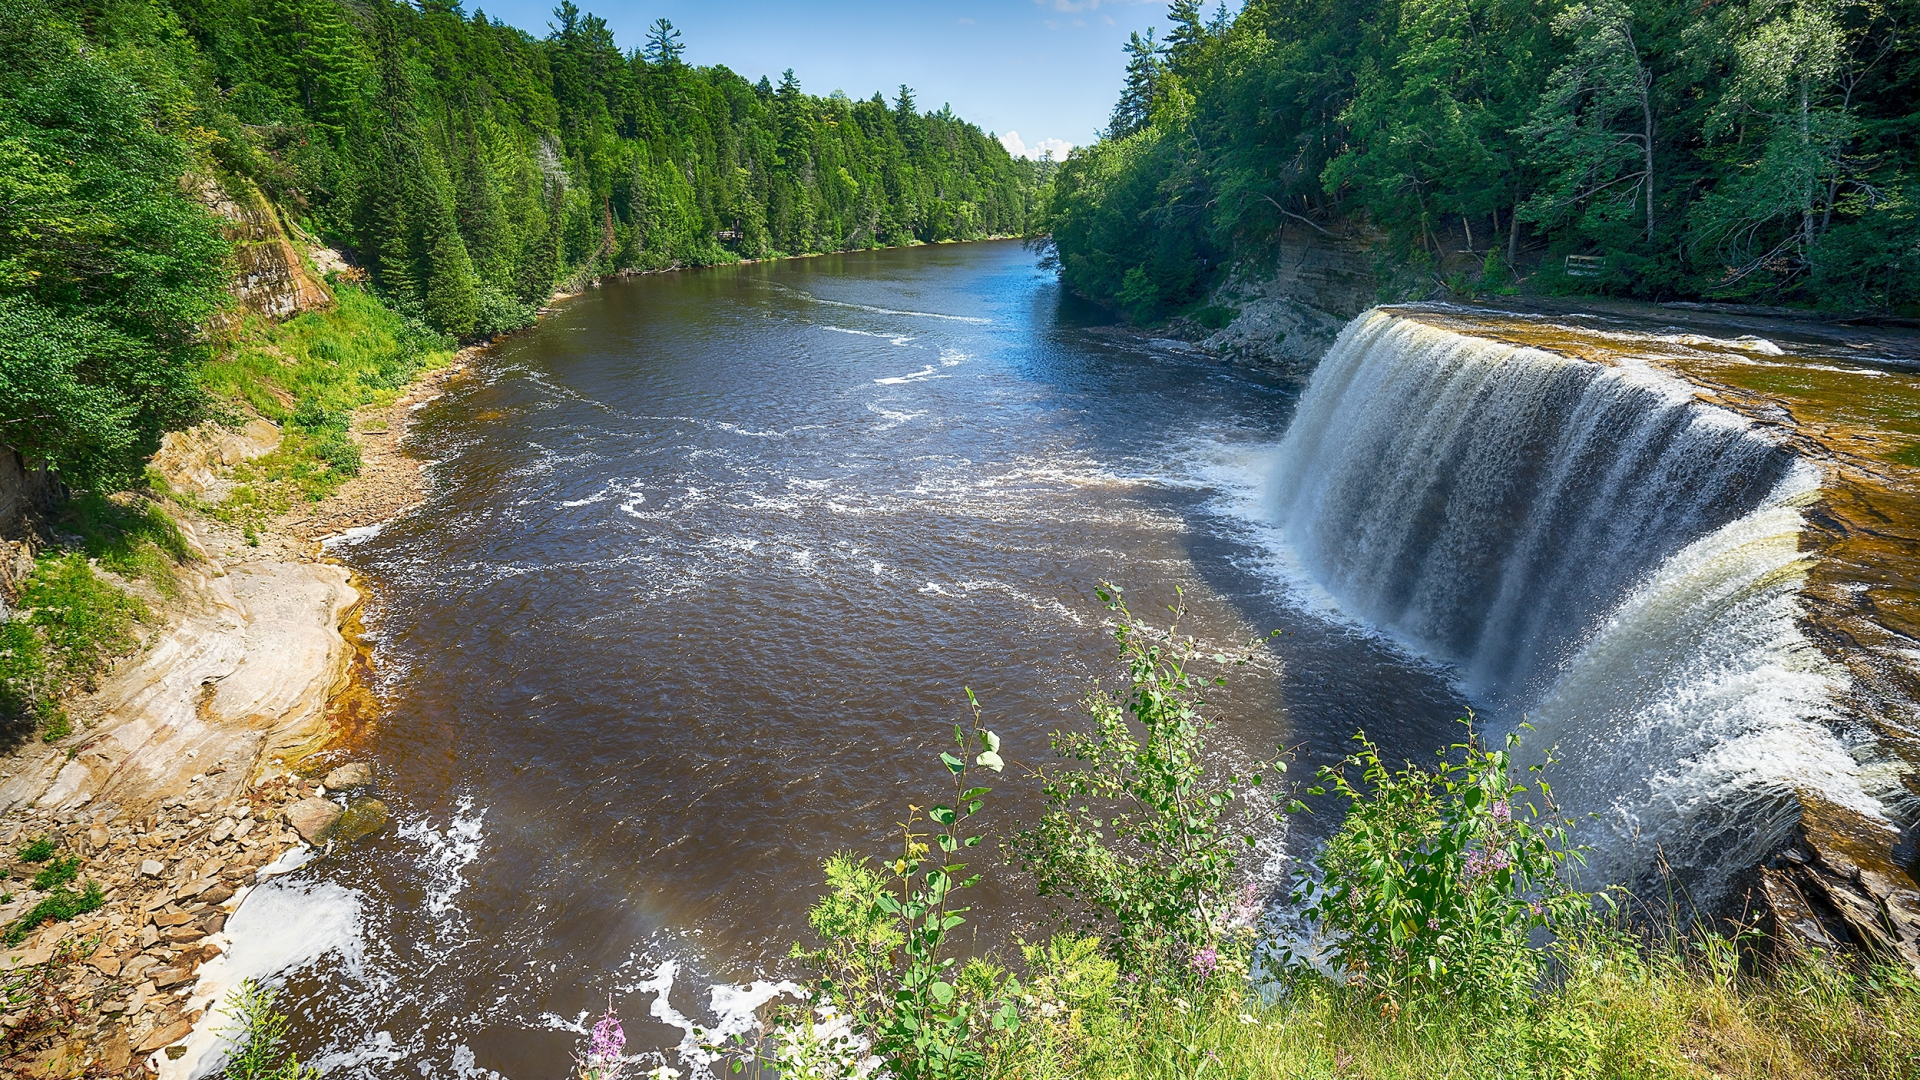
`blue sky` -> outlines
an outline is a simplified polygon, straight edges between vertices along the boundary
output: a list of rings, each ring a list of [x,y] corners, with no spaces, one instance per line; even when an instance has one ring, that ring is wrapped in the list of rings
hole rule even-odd
[[[859,99],[882,89],[890,99],[901,82],[912,86],[923,110],[950,103],[955,112],[1036,157],[1040,146],[1091,143],[1119,94],[1125,62],[1121,47],[1130,31],[1158,25],[1164,34],[1165,0],[984,0],[946,4],[916,0],[797,3],[768,0],[575,0],[582,7],[606,19],[623,49],[642,44],[647,25],[663,15],[682,31],[689,63],[726,65],[752,80],[793,68],[805,91],[824,95],[838,88]],[[543,35],[557,0],[467,0],[467,7]]]

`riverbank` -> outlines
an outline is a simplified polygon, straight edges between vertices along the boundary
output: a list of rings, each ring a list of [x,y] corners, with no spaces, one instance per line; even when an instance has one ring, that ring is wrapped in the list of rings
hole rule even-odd
[[[0,1058],[9,1070],[52,1077],[151,1073],[181,1052],[215,1002],[198,987],[200,968],[232,945],[223,929],[253,886],[334,846],[343,802],[349,831],[359,835],[385,824],[385,805],[364,797],[347,804],[325,779],[342,765],[324,752],[343,727],[358,723],[367,703],[365,651],[352,640],[361,595],[346,569],[326,556],[325,538],[403,515],[426,496],[423,464],[404,450],[411,419],[464,373],[481,346],[463,350],[405,386],[353,411],[346,423],[359,467],[317,499],[262,496],[281,483],[267,466],[299,452],[299,430],[256,416],[239,425],[208,425],[169,436],[153,463],[150,490],[138,500],[165,513],[178,530],[185,556],[148,577],[122,577],[94,562],[94,574],[147,604],[138,649],[101,674],[95,686],[60,701],[72,731],[52,740],[29,739],[0,758],[0,845],[11,881],[0,914],[11,942],[0,954],[0,978],[10,988],[0,1020]],[[72,897],[72,917],[27,926],[22,917],[43,918],[49,898]],[[349,786],[365,790],[377,774],[369,769]]]

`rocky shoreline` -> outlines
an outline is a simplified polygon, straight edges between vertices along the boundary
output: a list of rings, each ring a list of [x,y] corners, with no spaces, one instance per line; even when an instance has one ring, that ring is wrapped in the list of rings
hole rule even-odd
[[[11,1053],[4,1064],[16,1075],[50,1078],[127,1075],[161,1070],[163,1061],[177,1059],[210,1005],[197,988],[200,965],[232,949],[225,925],[258,884],[303,865],[323,845],[350,838],[340,826],[352,814],[359,836],[385,823],[385,805],[363,796],[343,810],[325,798],[325,784],[283,775],[257,783],[237,798],[180,795],[167,798],[145,815],[32,809],[12,815],[0,832],[0,843],[10,848],[43,838],[82,863],[81,878],[101,885],[106,903],[96,911],[67,922],[48,923],[0,955],[0,980],[8,990],[7,1010],[0,1018]],[[354,788],[366,788],[373,772],[363,765],[332,770]],[[14,876],[30,876],[36,866],[10,859]],[[31,892],[8,907],[28,906],[37,898]]]
[[[220,1019],[206,1015],[232,980],[202,979],[202,967],[233,948],[226,924],[259,884],[385,825],[386,806],[367,795],[376,775],[366,763],[321,763],[342,729],[340,702],[366,696],[349,630],[361,599],[345,568],[326,556],[323,539],[401,516],[425,498],[424,464],[404,451],[410,420],[467,369],[477,347],[422,377],[391,403],[359,410],[351,427],[363,453],[362,473],[322,502],[297,505],[249,540],[239,528],[178,505],[171,508],[195,555],[140,651],[119,661],[97,690],[64,703],[79,722],[74,733],[49,745],[33,739],[0,758],[0,862],[9,873],[0,927],[8,926],[53,892],[29,884],[53,860],[72,861],[70,892],[96,882],[102,903],[96,910],[31,929],[0,953],[0,1073],[54,1080],[183,1072],[219,1037]],[[178,491],[216,500],[232,466],[272,451],[280,432],[263,420],[238,429],[210,428],[171,435],[154,465]],[[55,849],[50,859],[31,863],[16,856],[42,837]]]

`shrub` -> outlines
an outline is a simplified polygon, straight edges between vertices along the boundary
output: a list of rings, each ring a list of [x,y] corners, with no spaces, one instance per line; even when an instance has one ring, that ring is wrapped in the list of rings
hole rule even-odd
[[[1191,317],[1196,324],[1209,331],[1217,331],[1223,329],[1240,316],[1240,309],[1218,305],[1207,305],[1195,311]]]
[[[51,837],[43,835],[18,852],[18,858],[22,861],[32,863],[41,863],[52,859],[56,852],[56,846]]]
[[[290,1025],[289,1017],[274,1008],[278,994],[277,989],[246,979],[231,992],[226,1003],[226,1009],[236,1022],[224,1032],[230,1045],[223,1075],[224,1080],[318,1080],[320,1072],[310,1065],[302,1065],[286,1045],[286,1033]]]
[[[361,448],[343,432],[329,432],[313,442],[311,450],[315,457],[326,463],[330,470],[344,476],[358,476],[363,465]]]
[[[533,305],[521,302],[490,285],[481,285],[477,292],[477,313],[474,328],[476,336],[492,337],[526,328],[536,322],[536,310]]]
[[[1280,757],[1257,764],[1246,774],[1222,772],[1206,761],[1206,740],[1217,721],[1208,715],[1203,687],[1224,685],[1225,677],[1197,675],[1194,641],[1177,633],[1182,608],[1173,608],[1174,625],[1161,632],[1133,618],[1118,590],[1104,584],[1097,594],[1119,620],[1115,634],[1128,685],[1119,693],[1097,686],[1082,701],[1093,730],[1054,734],[1054,752],[1077,765],[1039,772],[1047,808],[1038,824],[1020,833],[1014,847],[1044,896],[1061,897],[1084,908],[1123,967],[1139,973],[1171,962],[1176,968],[1203,950],[1217,947],[1234,914],[1239,851],[1256,843],[1249,827],[1257,812],[1248,792],[1286,768]],[[1241,657],[1212,656],[1217,667],[1247,663],[1252,647]]]
[[[1017,1010],[1010,999],[1020,988],[996,969],[978,961],[961,967],[951,938],[969,910],[955,902],[982,879],[958,859],[982,843],[982,835],[967,833],[965,826],[984,809],[991,788],[970,783],[975,771],[1000,772],[999,738],[979,724],[979,706],[970,690],[971,726],[953,726],[954,750],[939,755],[953,787],[952,802],[930,805],[923,820],[912,806],[902,827],[900,854],[876,871],[863,859],[844,854],[828,861],[829,893],[808,914],[825,945],[818,950],[794,950],[818,972],[814,1007],[828,1007],[829,1014],[789,1009],[768,1047],[748,1052],[751,1060],[788,1054],[786,1068],[799,1074],[843,1060],[846,1044],[836,1033],[843,1017],[872,1040],[872,1050],[898,1080],[945,1080],[983,1076],[987,1058],[979,1043],[983,1031],[1005,1032],[1017,1027]]]
[[[1505,749],[1488,750],[1474,737],[1468,718],[1469,736],[1430,770],[1411,765],[1390,771],[1372,743],[1360,736],[1361,749],[1339,765],[1322,769],[1312,794],[1334,793],[1348,804],[1345,822],[1313,860],[1319,880],[1306,882],[1295,895],[1328,942],[1330,958],[1352,980],[1392,999],[1426,995],[1473,1010],[1521,1008],[1543,972],[1546,954],[1530,940],[1534,930],[1572,925],[1591,911],[1592,897],[1566,887],[1559,873],[1564,863],[1582,858],[1568,843],[1569,819],[1557,819],[1550,788],[1536,765],[1528,768],[1531,785],[1514,782],[1511,753],[1520,740],[1510,735]]]
[[[350,424],[350,414],[344,409],[330,408],[309,396],[298,403],[291,417],[292,423],[311,432],[336,431],[346,431]],[[313,351],[316,356],[338,356],[340,352],[336,342],[329,341],[317,342]]]

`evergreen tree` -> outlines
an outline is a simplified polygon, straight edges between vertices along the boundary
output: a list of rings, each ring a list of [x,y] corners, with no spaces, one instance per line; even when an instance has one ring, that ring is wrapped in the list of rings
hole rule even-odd
[[[1137,32],[1132,32],[1124,50],[1128,56],[1125,85],[1111,115],[1106,134],[1109,139],[1121,139],[1139,130],[1149,122],[1163,63],[1162,49],[1154,40],[1155,31],[1150,27],[1144,36]]]
[[[675,69],[681,66],[684,49],[680,33],[665,16],[655,20],[648,30],[644,55],[648,63],[657,68],[666,69]]]

